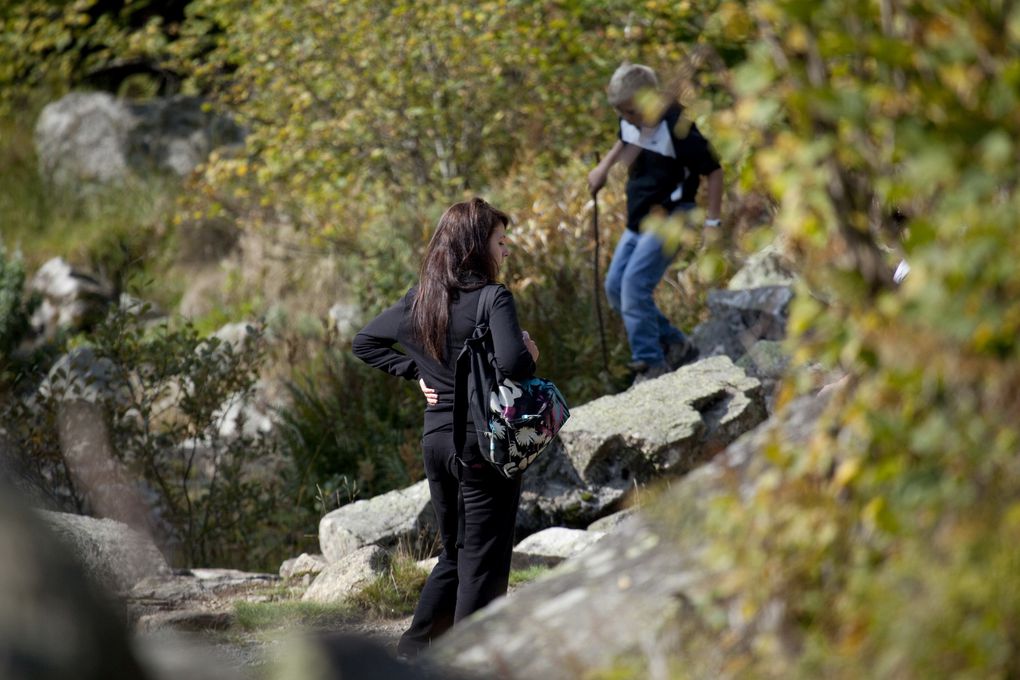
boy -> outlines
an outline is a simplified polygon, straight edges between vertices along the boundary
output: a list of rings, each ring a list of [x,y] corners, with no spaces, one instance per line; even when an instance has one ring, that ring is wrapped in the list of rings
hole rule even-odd
[[[676,252],[665,252],[662,238],[654,233],[640,231],[641,221],[653,211],[671,213],[693,209],[701,176],[708,176],[708,188],[706,229],[719,227],[723,180],[722,170],[712,148],[693,123],[683,120],[681,107],[673,98],[665,101],[658,90],[658,80],[653,70],[643,65],[624,63],[614,73],[606,90],[609,102],[620,116],[619,139],[602,161],[588,175],[588,187],[594,196],[604,185],[613,165],[620,162],[630,167],[627,185],[627,225],[613,256],[604,286],[610,306],[622,315],[632,354],[635,384],[657,377],[697,358],[697,351],[683,333],[671,324],[655,305],[653,293]]]

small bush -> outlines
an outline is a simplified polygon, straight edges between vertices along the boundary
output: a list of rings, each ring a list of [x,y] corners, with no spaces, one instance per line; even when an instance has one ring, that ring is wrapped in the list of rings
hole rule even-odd
[[[12,351],[28,331],[29,323],[30,304],[25,295],[25,267],[19,253],[9,258],[4,244],[0,240],[0,372],[8,361]]]
[[[151,528],[174,564],[182,566],[215,565],[274,569],[296,539],[294,532],[306,523],[287,501],[283,488],[288,466],[272,437],[244,431],[243,418],[238,418],[234,435],[220,429],[230,407],[251,397],[264,354],[257,332],[236,348],[215,338],[201,338],[188,322],[176,327],[167,322],[148,328],[132,313],[113,308],[87,341],[97,361],[108,360],[110,389],[98,390],[94,399],[106,413],[112,453],[129,474],[143,480],[152,497]],[[28,400],[14,400],[0,412],[5,428],[16,440],[17,446],[39,464],[49,461],[69,488],[80,509],[90,490],[81,488],[61,456],[54,423],[63,399],[76,397],[73,380],[68,395],[56,389]],[[70,377],[65,370],[59,370],[56,381]]]
[[[350,599],[351,603],[367,615],[382,618],[395,618],[412,614],[429,574],[426,570],[422,569],[410,555],[398,552],[392,561],[386,573],[380,576],[361,592]]]

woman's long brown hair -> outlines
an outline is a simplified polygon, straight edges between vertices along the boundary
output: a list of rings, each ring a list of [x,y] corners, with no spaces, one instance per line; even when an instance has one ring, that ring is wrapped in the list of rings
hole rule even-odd
[[[451,295],[455,290],[473,290],[495,280],[498,270],[489,253],[489,239],[496,226],[509,224],[509,217],[479,198],[449,206],[439,220],[436,230],[426,250],[421,267],[418,289],[411,308],[411,326],[413,335],[422,345],[426,353],[440,361],[444,359]]]

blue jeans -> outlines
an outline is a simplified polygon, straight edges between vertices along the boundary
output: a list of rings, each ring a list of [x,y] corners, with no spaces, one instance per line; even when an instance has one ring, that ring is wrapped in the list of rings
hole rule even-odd
[[[606,277],[605,288],[610,306],[622,315],[633,359],[655,365],[664,362],[663,343],[681,342],[686,336],[680,330],[673,326],[655,305],[653,293],[676,253],[665,254],[661,238],[653,233],[637,233],[629,229],[624,231],[615,251]]]

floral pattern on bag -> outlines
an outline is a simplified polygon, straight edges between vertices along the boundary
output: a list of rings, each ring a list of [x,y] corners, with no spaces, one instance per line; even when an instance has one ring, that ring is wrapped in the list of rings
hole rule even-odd
[[[523,472],[552,441],[569,416],[569,410],[563,396],[552,382],[539,378],[530,378],[520,382],[504,379],[490,394],[489,402],[492,413],[489,420],[488,434],[490,446],[486,456],[490,462],[499,467],[505,476],[513,477]]]

